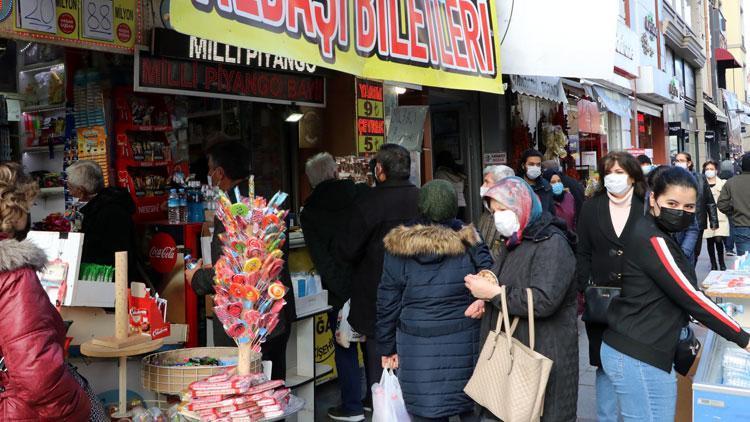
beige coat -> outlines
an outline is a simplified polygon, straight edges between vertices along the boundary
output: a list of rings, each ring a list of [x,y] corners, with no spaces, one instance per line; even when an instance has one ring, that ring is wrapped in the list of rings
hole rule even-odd
[[[721,237],[729,237],[729,221],[727,215],[717,210],[719,224],[719,228],[715,230],[708,228],[704,231],[704,238]],[[718,201],[722,188],[726,182],[725,180],[716,177],[716,183],[712,188],[711,186],[711,191],[714,197],[715,201],[719,202]]]

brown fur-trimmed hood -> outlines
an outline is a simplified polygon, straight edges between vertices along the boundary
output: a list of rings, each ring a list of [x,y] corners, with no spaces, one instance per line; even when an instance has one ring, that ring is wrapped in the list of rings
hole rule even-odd
[[[37,271],[43,269],[47,262],[47,258],[45,252],[29,240],[18,241],[14,239],[5,239],[0,241],[0,272],[6,272],[15,270],[26,267],[30,267]]]
[[[468,248],[481,243],[481,238],[473,225],[466,225],[457,232],[446,226],[436,224],[429,225],[399,226],[390,231],[384,239],[385,250],[392,255],[404,257],[429,256],[458,256],[464,254]]]

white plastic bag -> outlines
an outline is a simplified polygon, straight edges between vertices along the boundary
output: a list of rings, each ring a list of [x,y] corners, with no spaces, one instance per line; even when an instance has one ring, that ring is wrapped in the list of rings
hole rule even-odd
[[[380,381],[372,386],[373,414],[372,422],[410,422],[410,418],[407,412],[399,382],[395,374],[389,369],[384,369]]]
[[[345,348],[349,348],[352,342],[361,342],[365,341],[365,336],[362,335],[353,330],[351,326],[348,322],[348,318],[350,310],[350,301],[347,301],[339,312],[337,318],[335,337],[336,342],[341,346]]]

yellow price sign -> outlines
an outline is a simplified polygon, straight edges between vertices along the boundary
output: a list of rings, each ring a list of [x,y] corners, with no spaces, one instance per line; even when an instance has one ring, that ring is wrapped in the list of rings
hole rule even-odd
[[[361,153],[377,153],[382,146],[384,142],[384,136],[378,135],[359,135],[358,138],[358,151]]]
[[[384,118],[383,101],[376,101],[365,99],[357,99],[357,115],[361,117],[374,118]]]

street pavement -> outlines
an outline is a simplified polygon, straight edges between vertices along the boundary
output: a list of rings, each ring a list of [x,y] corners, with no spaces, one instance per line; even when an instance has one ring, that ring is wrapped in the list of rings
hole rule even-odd
[[[595,367],[588,366],[588,342],[583,323],[579,319],[579,370],[578,415],[578,422],[596,422],[596,417]],[[330,407],[337,405],[340,399],[338,387],[335,381],[319,386],[316,391],[316,421],[327,421],[326,411]],[[699,282],[703,280],[710,271],[710,262],[704,245],[696,267],[696,271]],[[730,269],[734,258],[727,257],[727,265]],[[367,414],[367,421],[370,421],[371,414]]]

